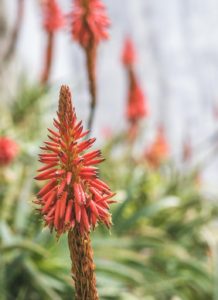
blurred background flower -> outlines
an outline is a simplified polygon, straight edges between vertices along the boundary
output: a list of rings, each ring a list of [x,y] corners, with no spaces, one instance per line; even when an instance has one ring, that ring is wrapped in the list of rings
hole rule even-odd
[[[10,164],[17,155],[18,153],[18,146],[16,142],[12,140],[7,137],[0,137],[0,166],[4,166]]]

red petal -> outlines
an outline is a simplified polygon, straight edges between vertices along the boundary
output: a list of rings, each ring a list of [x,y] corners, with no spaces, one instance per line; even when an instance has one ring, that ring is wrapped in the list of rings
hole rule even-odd
[[[80,223],[81,217],[81,206],[80,208],[79,203],[78,205],[76,201],[75,204],[75,212],[76,220],[79,224]]]
[[[71,221],[72,211],[73,204],[73,200],[72,199],[68,201],[66,212],[65,217],[65,223],[69,223]]]
[[[81,209],[81,217],[85,228],[88,232],[90,230],[90,226],[88,218],[86,211],[86,210],[83,206]]]
[[[74,183],[73,186],[74,190],[75,202],[81,205],[82,203],[82,199],[80,190],[79,185],[78,183]]]
[[[42,210],[42,213],[46,213],[48,210],[50,206],[55,198],[56,194],[57,193],[53,192],[52,193],[48,199],[47,199],[45,204]]]
[[[37,170],[37,172],[41,172],[51,168],[57,165],[55,164],[57,163],[52,163],[48,164],[45,166]]]
[[[38,197],[42,197],[50,191],[56,184],[56,180],[52,180],[50,181],[39,191],[37,195]]]
[[[71,172],[67,172],[67,180],[66,178],[67,182],[67,185],[70,185],[72,178],[72,173]]]
[[[97,222],[97,218],[95,214],[91,214],[91,222],[94,229],[95,227]]]
[[[78,184],[79,189],[81,197],[82,203],[86,203],[86,197],[82,187],[81,184]]]
[[[49,179],[49,175],[54,174],[56,174],[54,173],[58,170],[56,169],[50,169],[52,170],[48,170],[35,177],[34,179],[38,180],[42,180]]]
[[[66,208],[67,196],[68,196],[67,192],[64,192],[62,197],[61,197],[59,201],[60,201],[60,218],[62,219],[64,216]]]
[[[57,137],[60,138],[60,134],[48,128],[48,131]]]
[[[110,187],[104,182],[99,179],[95,179],[95,182],[100,185],[108,189],[109,191],[110,189]]]
[[[55,212],[54,225],[57,231],[59,228],[59,219],[60,215],[59,217],[60,211],[60,200],[58,200],[56,205]]]
[[[91,200],[89,203],[90,205],[90,207],[93,213],[98,217],[99,215],[98,211],[94,202],[94,201]]]
[[[85,166],[93,165],[98,164],[106,160],[104,158],[100,158],[102,159],[91,160],[87,162],[84,163]]]
[[[60,185],[58,189],[58,191],[57,195],[60,196],[64,190],[66,186],[66,179],[64,179]]]

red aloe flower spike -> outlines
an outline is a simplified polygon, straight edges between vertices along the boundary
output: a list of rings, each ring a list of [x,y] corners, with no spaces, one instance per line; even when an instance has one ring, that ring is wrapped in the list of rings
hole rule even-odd
[[[128,98],[126,110],[126,116],[129,122],[130,126],[129,133],[130,139],[134,140],[137,134],[138,130],[139,121],[145,117],[149,116],[149,110],[148,103],[147,99],[142,90],[138,81],[134,68],[135,59],[136,55],[133,43],[128,37],[125,43],[123,52],[122,57],[123,63],[127,70],[129,90],[128,91]]]
[[[72,29],[71,31],[73,39],[79,43],[85,51],[86,59],[86,63],[89,85],[89,89],[91,97],[90,110],[90,114],[88,123],[88,127],[91,129],[93,121],[96,102],[96,63],[97,49],[99,42],[108,38],[107,30],[110,24],[110,22],[106,14],[105,7],[101,1],[102,0],[74,0],[74,5],[72,13],[69,15],[72,20]]]
[[[48,82],[51,70],[54,46],[54,36],[56,32],[60,29],[64,27],[65,23],[65,19],[63,14],[60,9],[56,0],[44,0],[42,3],[43,22],[43,26],[45,31],[47,34],[47,48],[45,54],[45,62],[44,67],[41,78],[41,82],[44,86]]]
[[[115,201],[111,200],[114,195],[107,184],[97,178],[98,169],[92,164],[99,164],[102,160],[100,151],[96,150],[86,153],[85,152],[95,141],[95,139],[91,139],[79,141],[84,134],[82,123],[77,121],[76,117],[75,110],[72,106],[70,89],[62,85],[60,93],[59,105],[57,114],[59,121],[54,120],[54,125],[58,131],[49,130],[52,143],[45,142],[46,147],[41,147],[43,153],[39,155],[40,159],[44,166],[38,170],[39,174],[34,178],[38,180],[48,180],[48,182],[39,192],[37,196],[38,200],[34,202],[41,208],[39,210],[44,220],[44,224],[51,229],[56,231],[58,236],[67,231],[69,232],[68,238],[70,251],[73,263],[71,271],[75,274],[76,300],[82,299],[86,299],[85,295],[89,294],[91,298],[97,300],[98,297],[94,272],[93,255],[89,236],[91,228],[95,228],[96,224],[100,222],[104,223],[107,227],[111,227],[111,216],[109,212],[109,204]]]

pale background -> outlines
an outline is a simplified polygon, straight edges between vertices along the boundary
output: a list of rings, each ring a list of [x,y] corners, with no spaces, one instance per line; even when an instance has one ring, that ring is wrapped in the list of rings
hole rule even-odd
[[[178,162],[181,156],[181,144],[186,136],[190,137],[195,149],[194,164],[203,158],[215,143],[204,143],[218,128],[213,112],[213,107],[218,101],[218,0],[104,0],[112,23],[110,31],[111,39],[101,45],[99,50],[98,71],[99,103],[95,123],[95,134],[100,138],[106,130],[118,131],[125,128],[124,112],[126,89],[126,80],[120,57],[124,38],[128,34],[132,36],[138,51],[138,59],[137,72],[144,90],[147,93],[151,109],[151,117],[144,125],[150,130],[143,139],[141,148],[153,138],[157,122],[162,120],[166,126],[167,136],[170,142],[173,157]],[[73,91],[75,104],[80,118],[86,120],[88,112],[88,98],[86,76],[84,68],[84,56],[79,47],[72,40],[70,34],[67,30],[57,35],[55,57],[51,81],[54,85],[54,101],[56,101],[58,88],[61,83],[69,83]],[[17,69],[24,67],[28,73],[29,80],[35,80],[39,78],[42,67],[45,42],[45,36],[42,29],[40,9],[37,0],[26,0],[25,17],[18,46],[17,61]],[[211,192],[218,190],[218,162],[217,155],[211,159],[204,172],[207,189]],[[15,13],[15,0],[5,1],[8,9],[10,23],[13,24],[13,17]],[[60,1],[64,11],[68,12],[72,2],[71,0]]]

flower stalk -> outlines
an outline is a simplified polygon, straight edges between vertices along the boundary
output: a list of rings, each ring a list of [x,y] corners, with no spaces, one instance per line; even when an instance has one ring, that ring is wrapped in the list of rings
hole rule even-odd
[[[76,226],[73,230],[69,231],[68,236],[68,242],[72,264],[72,274],[75,281],[75,300],[82,300],[80,299],[89,300],[97,300],[99,299],[97,290],[96,285],[95,266],[93,260],[93,252],[91,244],[90,233],[86,233],[83,235],[81,235],[78,227]]]
[[[24,11],[24,0],[18,0],[17,3],[17,14],[14,26],[10,39],[8,47],[4,55],[3,61],[5,62],[9,61],[13,54],[14,54],[16,47],[18,38],[20,33],[21,27],[23,21]]]
[[[97,98],[96,89],[96,60],[97,48],[95,44],[93,44],[85,50],[86,56],[86,65],[88,77],[89,87],[90,94],[91,98],[90,107],[90,112],[88,122],[88,128],[92,128],[95,112]]]
[[[44,86],[48,81],[50,76],[52,64],[53,53],[54,43],[54,34],[51,32],[50,31],[47,35],[47,47],[45,53],[45,57],[44,68],[41,79],[41,82]]]

